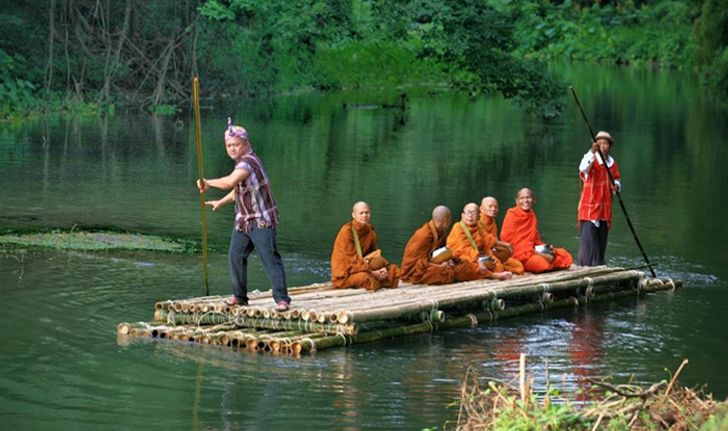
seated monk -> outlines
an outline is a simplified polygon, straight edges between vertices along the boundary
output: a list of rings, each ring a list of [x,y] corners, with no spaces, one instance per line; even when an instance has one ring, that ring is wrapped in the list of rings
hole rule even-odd
[[[472,271],[479,270],[482,278],[509,279],[513,274],[505,270],[501,262],[493,255],[492,248],[494,244],[494,237],[485,234],[478,222],[479,216],[479,210],[477,204],[469,203],[464,208],[459,222],[454,225],[447,239],[447,247],[452,250],[455,257],[469,263]]]
[[[383,259],[377,245],[377,235],[370,221],[371,213],[368,204],[364,202],[357,202],[353,207],[352,214],[353,220],[343,225],[337,235],[334,244],[331,259],[331,272],[333,288],[362,288],[373,291],[382,287],[391,288],[397,288],[399,284],[399,268]]]
[[[478,268],[465,261],[433,257],[433,252],[445,246],[446,238],[445,234],[451,222],[452,215],[450,210],[445,206],[437,206],[432,213],[432,219],[424,224],[416,230],[405,246],[401,267],[401,279],[415,284],[447,284],[456,282],[480,279],[482,276]],[[439,259],[445,259],[442,263]]]
[[[537,217],[533,209],[535,202],[533,191],[527,188],[523,188],[516,194],[516,205],[508,210],[504,219],[500,237],[514,246],[513,258],[520,260],[523,264],[526,271],[534,273],[539,273],[547,271],[569,268],[574,260],[571,255],[566,249],[553,247],[544,244],[539,233]]]
[[[495,238],[495,243],[492,249],[495,256],[503,263],[504,269],[518,275],[525,272],[523,265],[519,260],[512,258],[513,248],[511,244],[507,242],[498,239],[498,227],[496,221],[496,217],[499,210],[499,203],[494,197],[488,196],[482,199],[480,207],[480,224],[485,232]]]

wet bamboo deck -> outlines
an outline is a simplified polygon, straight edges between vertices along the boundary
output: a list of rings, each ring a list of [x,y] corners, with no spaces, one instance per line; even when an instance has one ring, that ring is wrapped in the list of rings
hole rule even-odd
[[[270,292],[253,292],[248,306],[226,306],[223,301],[229,296],[214,296],[163,301],[155,303],[154,322],[121,323],[116,327],[119,337],[135,336],[172,339],[207,344],[214,344],[242,350],[296,355],[300,353],[401,335],[428,332],[440,329],[477,325],[481,322],[556,308],[570,307],[627,296],[640,296],[650,292],[675,289],[683,283],[666,278],[648,278],[643,272],[615,267],[573,267],[568,270],[536,275],[526,274],[506,281],[484,280],[435,286],[417,285],[402,283],[398,289],[384,289],[374,292],[358,289],[333,289],[329,282],[289,289],[293,307],[288,311],[280,313],[275,310]]]

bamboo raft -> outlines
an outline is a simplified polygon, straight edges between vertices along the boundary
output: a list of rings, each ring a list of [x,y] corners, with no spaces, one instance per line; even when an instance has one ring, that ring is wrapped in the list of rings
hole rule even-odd
[[[249,294],[250,301],[248,306],[228,306],[223,302],[229,296],[212,296],[156,302],[153,322],[122,323],[117,324],[118,337],[149,337],[223,346],[238,350],[293,355],[409,334],[418,334],[459,327],[475,327],[482,322],[489,322],[502,318],[566,307],[578,307],[590,303],[631,296],[640,298],[647,293],[680,288],[683,281],[666,278],[649,278],[641,271],[606,266],[590,267],[573,266],[569,270],[540,274],[526,274],[506,281],[482,280],[435,286],[401,283],[399,289],[387,289],[371,292],[361,289],[334,289],[329,282],[288,289],[292,300],[292,309],[277,313],[269,291]]]

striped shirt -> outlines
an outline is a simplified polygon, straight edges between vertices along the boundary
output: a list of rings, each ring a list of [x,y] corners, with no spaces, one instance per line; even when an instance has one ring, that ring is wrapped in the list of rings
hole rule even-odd
[[[238,231],[249,232],[256,226],[262,228],[275,228],[279,222],[278,210],[272,194],[269,180],[261,160],[252,150],[240,157],[235,165],[235,169],[244,169],[250,173],[245,180],[236,185],[235,212],[235,226]]]

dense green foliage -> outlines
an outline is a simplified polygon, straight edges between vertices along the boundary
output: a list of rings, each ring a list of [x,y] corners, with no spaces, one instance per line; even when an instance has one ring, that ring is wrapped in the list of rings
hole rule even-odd
[[[30,108],[33,104],[34,99],[33,94],[35,87],[31,82],[25,79],[21,78],[22,74],[18,72],[19,68],[23,68],[25,61],[23,57],[19,55],[11,56],[0,47],[0,118],[7,116],[15,110],[25,110]]]
[[[392,2],[383,0],[204,0],[112,1],[82,0],[54,0],[35,2],[7,1],[0,16],[0,118],[15,112],[71,110],[76,108],[113,110],[116,105],[143,107],[158,113],[175,113],[175,106],[186,106],[190,97],[190,77],[199,75],[203,84],[203,96],[256,96],[307,89],[388,89],[409,87],[452,88],[472,94],[497,93],[525,104],[532,111],[548,117],[560,112],[565,87],[537,62],[566,59],[626,63],[644,63],[683,67],[698,66],[707,82],[721,94],[728,92],[727,0],[636,0],[595,1],[591,0],[409,0]]]
[[[513,11],[517,16],[517,36],[521,44],[520,49],[523,54],[546,60],[565,58],[574,60],[605,61],[621,63],[654,63],[665,66],[685,66],[690,64],[694,47],[691,38],[691,7],[683,1],[666,0],[655,4],[636,7],[632,2],[615,6],[608,4],[603,6],[575,7],[568,1],[560,4],[541,2],[530,2]]]
[[[200,9],[203,15],[218,25],[207,24],[209,43],[225,35],[229,43],[204,54],[200,68],[218,80],[219,90],[241,90],[246,93],[265,91],[283,91],[310,86],[324,89],[339,88],[387,88],[403,86],[426,86],[449,85],[472,93],[497,92],[526,103],[531,111],[550,116],[559,112],[563,86],[531,62],[513,56],[516,45],[513,26],[509,15],[480,0],[456,1],[411,1],[407,2],[310,0],[297,2],[276,1],[264,2],[233,0],[226,6],[216,0],[209,0]]]
[[[709,86],[715,89],[718,96],[724,100],[728,100],[728,0],[706,0],[702,8],[702,12],[695,25],[695,31],[696,39],[701,41],[696,53],[696,62]]]

